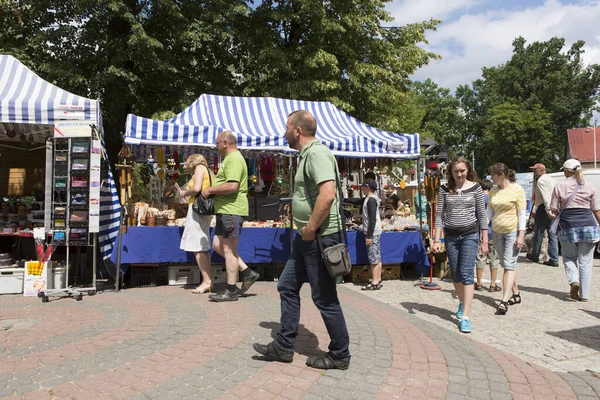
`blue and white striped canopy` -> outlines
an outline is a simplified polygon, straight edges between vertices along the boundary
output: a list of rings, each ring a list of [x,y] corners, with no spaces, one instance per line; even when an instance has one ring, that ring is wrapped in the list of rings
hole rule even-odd
[[[157,121],[129,114],[127,118],[125,140],[128,144],[214,146],[219,132],[228,129],[237,135],[239,149],[291,152],[284,135],[288,115],[297,110],[309,110],[315,117],[318,124],[317,137],[337,155],[356,157],[383,157],[405,159],[415,158],[420,154],[419,134],[403,134],[387,132],[370,126],[361,122],[340,110],[329,102],[317,102],[268,98],[238,97],[202,95],[192,105],[172,119],[164,121]]]
[[[94,122],[100,131],[101,139],[103,135],[102,120],[99,101],[77,96],[47,82],[34,73],[12,56],[0,55],[0,122],[4,123],[25,124],[52,124],[56,122],[89,120]],[[100,204],[100,224],[99,239],[101,252],[104,260],[110,257],[119,230],[120,205],[110,166],[108,180],[102,182]],[[103,156],[107,159],[102,138]]]

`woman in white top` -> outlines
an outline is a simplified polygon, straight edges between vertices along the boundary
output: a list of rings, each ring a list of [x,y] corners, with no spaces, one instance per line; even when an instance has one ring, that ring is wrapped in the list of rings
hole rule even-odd
[[[211,291],[212,287],[211,275],[212,275],[210,255],[210,222],[213,216],[206,216],[195,213],[192,208],[196,195],[210,186],[212,176],[206,158],[199,154],[191,154],[184,165],[188,173],[193,173],[193,176],[188,183],[187,190],[180,189],[178,193],[181,199],[189,196],[188,205],[188,209],[185,226],[181,241],[180,248],[187,252],[193,252],[202,276],[202,284],[191,292],[199,294]]]

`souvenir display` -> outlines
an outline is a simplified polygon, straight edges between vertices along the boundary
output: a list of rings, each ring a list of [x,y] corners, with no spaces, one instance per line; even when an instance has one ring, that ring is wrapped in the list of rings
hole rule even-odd
[[[71,244],[88,245],[90,241],[90,233],[99,231],[100,165],[100,141],[89,138],[58,137],[50,141],[51,147],[47,148],[50,156],[46,158],[53,161],[46,167],[51,168],[50,180],[46,184],[50,194],[46,197],[51,201],[46,206],[46,231],[52,231],[57,242],[64,244]]]

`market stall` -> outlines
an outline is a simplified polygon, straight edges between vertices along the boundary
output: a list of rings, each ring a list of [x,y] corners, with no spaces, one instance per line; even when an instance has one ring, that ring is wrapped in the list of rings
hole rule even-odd
[[[384,157],[398,160],[413,159],[419,157],[419,134],[397,134],[376,129],[357,120],[327,102],[314,102],[267,98],[251,98],[202,95],[195,103],[170,120],[156,121],[132,115],[128,115],[125,136],[125,143],[132,146],[132,153],[146,160],[159,179],[149,186],[159,188],[160,193],[168,191],[169,181],[182,180],[178,165],[192,153],[204,154],[216,172],[220,159],[213,151],[218,133],[227,128],[237,135],[238,147],[248,159],[250,192],[263,181],[284,182],[292,177],[297,152],[289,148],[283,134],[288,115],[295,110],[304,109],[310,111],[318,121],[318,139],[328,146],[336,156],[372,159]],[[181,229],[153,228],[148,229],[128,227],[123,235],[122,264],[140,262],[148,257],[133,247],[138,243],[160,240],[159,236],[166,235],[171,238],[172,249],[165,249],[165,260],[187,260],[185,253],[178,249],[178,237]],[[404,226],[391,226],[384,241],[391,243],[407,243],[406,251],[395,251],[390,247],[381,252],[391,254],[390,262],[417,262],[424,272],[429,264],[419,234],[415,232],[402,232]],[[152,198],[131,206],[134,215],[128,225],[141,225],[139,209],[154,208],[153,213],[173,209],[175,217],[182,214],[172,202]],[[246,263],[274,261],[272,253],[265,257],[256,256],[256,247],[247,256]],[[366,263],[365,244],[354,247],[355,263]],[[254,237],[262,237],[261,228],[248,228],[248,243],[252,243]],[[288,259],[290,245],[288,241],[277,253],[283,261]],[[272,193],[269,187],[266,194],[282,195],[285,190],[292,192],[289,186]],[[340,171],[348,172],[344,159],[340,157]],[[414,237],[418,237],[422,245],[413,247]],[[167,222],[168,226],[178,224],[176,218]],[[270,166],[271,176],[263,168],[265,163]],[[141,156],[138,146],[145,146]],[[251,208],[256,197],[249,200]],[[277,240],[283,239],[284,235],[277,235]],[[241,239],[240,248],[245,245]],[[281,221],[289,226],[289,221]],[[352,236],[355,242],[356,232]],[[118,258],[113,254],[114,262]]]
[[[119,205],[112,174],[104,148],[101,111],[99,101],[74,95],[43,80],[13,57],[0,54],[0,196],[2,207],[0,218],[1,231],[3,235],[32,236],[32,228],[43,226],[54,241],[61,244],[99,245],[104,260],[111,255],[118,228]],[[77,205],[71,198],[71,189],[79,190],[85,199]],[[101,179],[100,168],[102,158],[107,166],[106,175]]]
[[[128,227],[127,234],[123,235],[122,257],[121,262],[125,264],[190,263],[195,263],[193,254],[184,252],[179,249],[179,245],[183,231],[183,227],[141,227]],[[290,250],[289,229],[281,228],[260,228],[248,227],[243,229],[238,249],[239,254],[245,262],[251,264],[256,263],[285,262],[289,259]],[[428,268],[428,262],[423,243],[418,232],[383,232],[381,242],[381,252],[383,264],[395,264],[407,262],[414,263],[423,268]],[[365,245],[364,236],[358,232],[348,232],[349,247],[352,263],[362,265],[368,264]],[[214,263],[223,263],[223,258],[213,251],[211,258]],[[116,251],[112,260],[116,263]],[[215,230],[211,229],[211,237]]]

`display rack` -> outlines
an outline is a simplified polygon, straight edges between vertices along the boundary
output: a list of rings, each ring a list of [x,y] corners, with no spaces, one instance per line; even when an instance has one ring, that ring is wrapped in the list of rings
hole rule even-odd
[[[97,233],[99,229],[100,195],[100,140],[94,140],[89,133],[87,137],[56,137],[48,139],[46,149],[46,207],[45,230],[51,234],[51,241],[54,246],[66,246],[66,266],[64,284],[63,288],[39,290],[38,295],[45,303],[51,297],[62,297],[73,296],[77,301],[82,300],[84,293],[91,295],[96,294]],[[91,287],[76,288],[69,285],[70,249],[75,246],[79,252],[82,247],[93,247],[93,281]],[[52,273],[50,267],[48,274],[51,279]]]

